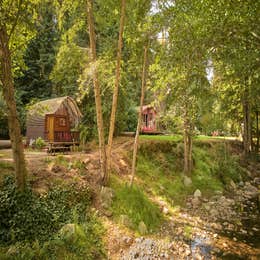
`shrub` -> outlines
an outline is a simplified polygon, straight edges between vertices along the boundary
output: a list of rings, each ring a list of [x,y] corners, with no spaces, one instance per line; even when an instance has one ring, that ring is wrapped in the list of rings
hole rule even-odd
[[[41,149],[46,146],[46,144],[44,140],[40,137],[38,137],[35,141],[35,143],[34,144],[36,149]]]

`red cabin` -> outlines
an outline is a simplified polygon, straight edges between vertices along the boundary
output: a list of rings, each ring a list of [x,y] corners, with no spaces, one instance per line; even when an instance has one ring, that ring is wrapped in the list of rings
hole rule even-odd
[[[157,115],[156,111],[154,107],[150,105],[147,105],[142,107],[142,121],[141,132],[144,133],[157,133],[157,129],[156,116]]]

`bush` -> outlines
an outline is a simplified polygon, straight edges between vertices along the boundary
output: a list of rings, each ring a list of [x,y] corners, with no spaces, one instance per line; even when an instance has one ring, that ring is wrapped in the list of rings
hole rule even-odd
[[[35,141],[35,143],[34,144],[36,149],[41,149],[46,146],[46,144],[44,140],[40,137],[38,137]]]

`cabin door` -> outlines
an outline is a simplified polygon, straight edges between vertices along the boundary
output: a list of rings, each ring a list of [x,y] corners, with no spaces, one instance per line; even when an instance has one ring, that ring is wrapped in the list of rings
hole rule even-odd
[[[53,142],[54,140],[54,116],[52,115],[48,115],[47,118],[47,122],[46,129],[47,127],[46,131],[47,129],[46,133],[47,131],[48,140],[49,142]]]

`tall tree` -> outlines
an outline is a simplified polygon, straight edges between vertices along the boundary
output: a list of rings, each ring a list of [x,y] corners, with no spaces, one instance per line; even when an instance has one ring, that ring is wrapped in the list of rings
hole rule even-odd
[[[100,91],[100,87],[99,83],[97,70],[96,66],[97,66],[96,62],[97,58],[96,51],[96,39],[94,27],[94,18],[93,13],[92,0],[87,0],[87,14],[89,31],[90,45],[91,57],[93,73],[93,81],[95,96],[96,111],[97,123],[98,130],[99,144],[100,162],[101,170],[101,174],[102,180],[104,184],[107,184],[108,178],[106,166],[106,151],[104,135],[103,120],[102,109],[102,105]]]
[[[57,44],[58,37],[57,22],[55,21],[56,17],[53,1],[47,0],[43,0],[38,3],[35,11],[36,13],[35,25],[36,35],[30,40],[23,58],[26,67],[23,70],[21,75],[15,79],[15,85],[20,94],[21,100],[23,104],[27,104],[34,98],[42,99],[51,97],[52,93],[52,83],[50,76],[55,60],[55,48]]]
[[[15,97],[15,93],[12,69],[12,55],[11,48],[13,52],[18,43],[19,44],[24,42],[24,35],[28,34],[25,20],[30,16],[28,12],[28,1],[23,1],[19,0],[15,1],[7,1],[1,1],[0,10],[1,15],[0,18],[0,59],[1,67],[0,76],[4,99],[6,103],[8,119],[9,133],[11,141],[15,167],[16,183],[17,187],[20,191],[24,190],[26,182],[26,176],[27,172],[24,153],[20,124],[17,113]],[[18,46],[18,48],[22,48],[24,46]]]
[[[108,140],[107,153],[107,167],[108,173],[110,172],[111,168],[111,157],[113,138],[115,125],[116,113],[117,109],[118,91],[119,86],[120,82],[120,78],[121,58],[123,39],[124,22],[125,18],[125,8],[126,2],[127,1],[123,0],[121,2],[121,10],[120,25],[118,42],[117,55],[116,76],[115,80],[115,84],[113,94],[112,108],[111,112],[110,123]]]
[[[133,185],[136,168],[136,164],[137,154],[139,142],[139,135],[141,127],[142,117],[143,106],[145,94],[146,85],[146,81],[148,68],[147,64],[148,58],[147,59],[148,43],[144,48],[143,64],[142,77],[141,93],[140,100],[140,104],[138,116],[138,120],[135,137],[134,145],[132,162],[131,175],[131,179],[130,183],[131,187]]]

